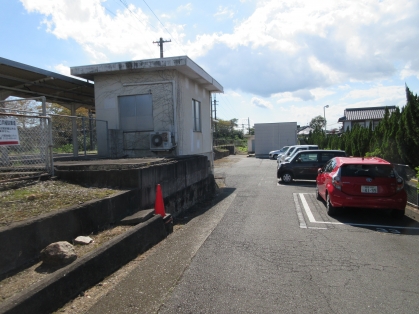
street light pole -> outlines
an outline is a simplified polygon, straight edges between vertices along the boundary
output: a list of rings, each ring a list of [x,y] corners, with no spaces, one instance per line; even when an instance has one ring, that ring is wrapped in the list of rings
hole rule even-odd
[[[329,108],[329,105],[325,105],[324,108],[324,114],[325,128],[325,135],[326,133],[326,127],[327,125],[325,115],[325,108]]]

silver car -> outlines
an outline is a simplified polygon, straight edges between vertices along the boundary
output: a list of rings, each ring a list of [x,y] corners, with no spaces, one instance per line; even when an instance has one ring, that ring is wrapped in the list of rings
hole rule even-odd
[[[313,150],[318,149],[318,145],[293,145],[295,146],[290,146],[288,150],[283,154],[282,155],[277,157],[277,163],[279,164],[283,162],[284,162],[287,157],[291,157],[293,155],[297,152],[301,150]]]
[[[269,154],[269,159],[277,159],[278,156],[281,155],[287,151],[287,149],[291,146],[285,146],[283,147],[279,150],[270,151]]]

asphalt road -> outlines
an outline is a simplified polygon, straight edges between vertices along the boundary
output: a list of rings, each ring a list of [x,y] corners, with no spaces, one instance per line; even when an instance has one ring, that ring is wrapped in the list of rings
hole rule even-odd
[[[179,231],[171,235],[145,259],[113,290],[101,299],[90,309],[89,313],[306,313],[417,313],[419,309],[419,223],[407,217],[400,221],[395,221],[386,213],[374,211],[346,211],[334,218],[327,216],[324,203],[314,198],[315,185],[313,181],[299,181],[287,186],[276,180],[276,162],[272,160],[230,156],[232,162],[216,169],[216,176],[225,178],[226,188],[220,194],[214,206],[202,211]]]

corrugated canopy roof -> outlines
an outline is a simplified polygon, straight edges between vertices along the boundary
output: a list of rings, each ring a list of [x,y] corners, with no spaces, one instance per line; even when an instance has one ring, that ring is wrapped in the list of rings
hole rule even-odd
[[[386,107],[388,109],[390,114],[394,111],[395,111],[396,107],[394,106],[384,106],[382,107],[357,108],[349,108],[345,109],[344,113],[344,117],[339,118],[338,122],[364,120],[379,120],[384,118],[385,111]]]
[[[11,96],[26,98],[45,96],[47,101],[51,103],[57,103],[64,106],[72,104],[77,104],[90,109],[94,108],[94,84],[49,71],[44,70],[0,57],[0,100],[4,99]]]

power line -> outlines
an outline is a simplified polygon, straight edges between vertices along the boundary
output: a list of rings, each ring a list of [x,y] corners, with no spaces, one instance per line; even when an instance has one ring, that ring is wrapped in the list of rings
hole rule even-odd
[[[238,113],[234,110],[228,98],[225,94],[221,94],[224,100],[226,100],[230,106],[227,106],[225,103],[224,106],[221,107],[224,109],[228,109],[234,118],[239,118],[239,117]]]
[[[143,21],[138,17],[136,13],[135,13],[129,8],[128,4],[126,4],[123,0],[119,0],[130,13],[144,26],[147,27],[147,25],[143,23]],[[156,27],[155,27],[151,24],[148,25],[153,28],[157,31],[158,31]]]
[[[120,1],[135,18],[145,27],[147,27],[148,26],[144,24],[139,17],[128,8],[125,3],[121,2],[123,1],[121,0]],[[106,11],[107,11],[112,15],[115,17],[117,17],[117,14],[116,14],[110,10],[104,5],[103,5]],[[132,25],[131,23],[127,22],[128,25],[133,28],[139,31],[140,32],[142,32],[142,30],[138,28],[137,27]],[[151,55],[152,55],[153,52],[152,48],[148,42],[147,40],[147,46]],[[153,27],[152,24],[151,26]],[[116,1],[118,0],[114,0]]]
[[[176,40],[173,35],[169,32],[165,26],[160,20],[151,8],[147,3],[145,0],[143,0],[143,1],[149,9],[160,23],[169,35],[173,38],[174,38],[174,42],[179,46],[182,51],[186,54],[184,50],[183,49],[183,48]]]

